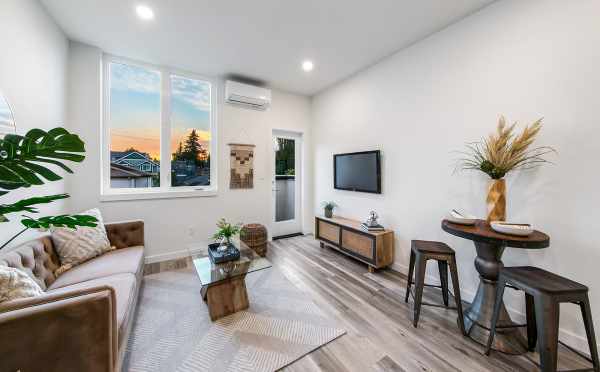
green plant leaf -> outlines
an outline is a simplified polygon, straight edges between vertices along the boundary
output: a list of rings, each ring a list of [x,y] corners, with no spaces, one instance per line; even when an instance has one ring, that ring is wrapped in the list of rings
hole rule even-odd
[[[53,202],[53,201],[67,198],[70,196],[67,194],[58,194],[49,196],[35,197],[24,199],[12,204],[0,204],[0,222],[8,222],[9,220],[5,215],[9,213],[22,212],[24,211],[34,213],[38,213],[38,209],[33,206],[40,204],[45,204]]]
[[[214,240],[218,240],[224,238],[228,240],[239,233],[243,224],[241,223],[235,224],[235,225],[228,222],[222,217],[216,224],[218,228],[216,232],[212,237]]]
[[[0,189],[7,190],[12,190],[33,185],[40,185],[44,183],[43,179],[50,181],[55,181],[63,178],[40,163],[52,164],[61,168],[67,172],[72,173],[71,169],[65,165],[63,161],[80,162],[86,158],[83,154],[85,150],[84,142],[76,135],[70,133],[63,128],[54,128],[47,132],[40,129],[32,129],[24,136],[13,134],[6,135],[0,142]],[[0,190],[4,195],[6,191]]]
[[[79,226],[90,227],[96,227],[98,220],[94,216],[86,215],[60,215],[58,216],[48,216],[37,219],[29,217],[24,218],[21,222],[26,228],[45,229],[53,227],[62,227],[75,228]]]

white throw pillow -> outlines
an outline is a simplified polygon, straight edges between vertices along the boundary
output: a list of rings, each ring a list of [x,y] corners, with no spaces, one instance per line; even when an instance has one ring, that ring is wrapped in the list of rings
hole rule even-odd
[[[40,286],[30,277],[24,272],[18,269],[0,265],[0,303],[11,300],[21,298],[34,297],[43,295],[44,293]]]
[[[63,227],[57,227],[51,228],[51,237],[62,266],[54,272],[58,276],[73,267],[113,249],[110,245],[100,211],[96,208],[80,213],[82,215],[87,215],[94,216],[98,221],[96,227],[84,227],[80,226],[74,229]]]

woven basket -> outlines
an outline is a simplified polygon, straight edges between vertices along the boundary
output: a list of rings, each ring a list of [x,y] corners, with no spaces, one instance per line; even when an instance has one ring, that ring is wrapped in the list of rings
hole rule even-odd
[[[268,235],[266,227],[260,224],[248,224],[243,226],[240,234],[240,238],[246,245],[252,249],[258,254],[263,257],[266,255],[267,249],[267,239]]]

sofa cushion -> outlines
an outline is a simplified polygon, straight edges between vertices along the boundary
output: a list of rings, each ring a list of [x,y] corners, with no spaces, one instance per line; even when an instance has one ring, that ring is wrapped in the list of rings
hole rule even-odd
[[[48,288],[51,290],[95,279],[110,276],[115,274],[128,273],[140,276],[143,269],[143,257],[144,253],[143,246],[139,246],[115,250],[93,259],[75,267],[59,276]]]
[[[56,278],[54,272],[60,265],[59,259],[54,250],[52,242],[49,235],[41,238],[29,241],[16,248],[4,253],[0,257],[0,265],[16,268],[24,272],[37,282],[38,285],[44,290],[53,283]]]
[[[60,273],[70,269],[75,266],[83,263],[112,249],[105,229],[100,211],[96,208],[80,213],[80,215],[93,216],[97,221],[96,227],[79,226],[74,229],[66,227],[53,227],[50,229],[53,242],[62,266],[56,271],[56,275],[60,275]]]
[[[127,331],[129,322],[131,321],[137,295],[137,285],[136,276],[131,273],[123,273],[87,281],[55,289],[48,290],[46,294],[55,294],[87,289],[102,286],[107,286],[111,287],[115,290],[116,298],[116,316],[118,327],[119,348],[120,347],[122,339]]]
[[[40,296],[44,294],[42,288],[29,276],[24,272],[16,268],[0,265],[0,303],[20,298],[24,298]]]

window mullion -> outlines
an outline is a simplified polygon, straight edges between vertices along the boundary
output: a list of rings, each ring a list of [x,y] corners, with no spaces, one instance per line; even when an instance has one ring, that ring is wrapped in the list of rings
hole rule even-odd
[[[171,187],[171,163],[170,159],[171,128],[171,82],[169,70],[161,69],[161,136],[160,141],[161,155],[160,160],[161,188],[168,189]]]

